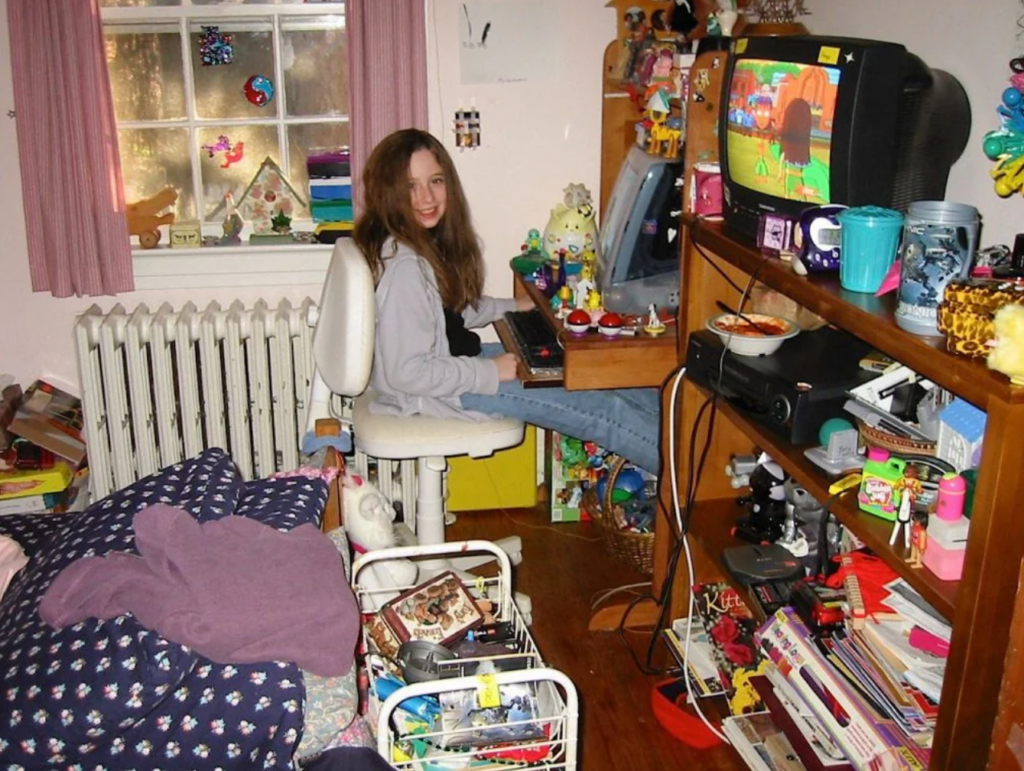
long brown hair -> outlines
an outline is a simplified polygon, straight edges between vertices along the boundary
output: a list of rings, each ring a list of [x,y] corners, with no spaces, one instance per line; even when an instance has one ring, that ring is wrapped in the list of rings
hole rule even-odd
[[[362,190],[365,207],[355,226],[353,238],[369,263],[377,280],[383,273],[384,245],[390,237],[410,247],[432,266],[444,305],[460,313],[467,305],[476,306],[482,294],[484,274],[481,251],[458,175],[450,156],[441,143],[429,133],[416,129],[404,129],[387,136],[373,150],[363,171]],[[440,222],[432,229],[423,228],[415,217],[409,189],[409,167],[412,154],[423,149],[431,151],[443,172],[447,194],[446,211]]]

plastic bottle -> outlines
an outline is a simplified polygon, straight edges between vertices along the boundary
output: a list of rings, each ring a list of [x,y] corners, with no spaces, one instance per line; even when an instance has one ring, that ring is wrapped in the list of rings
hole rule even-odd
[[[963,514],[967,488],[967,481],[959,475],[948,473],[940,480],[935,515],[929,518],[927,530],[928,540],[922,559],[923,564],[941,580],[959,580],[962,572],[970,522]]]

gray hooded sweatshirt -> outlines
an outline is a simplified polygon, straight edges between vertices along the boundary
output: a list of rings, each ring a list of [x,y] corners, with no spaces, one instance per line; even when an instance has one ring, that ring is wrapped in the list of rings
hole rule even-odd
[[[370,411],[381,414],[403,415],[420,414],[443,418],[485,419],[484,414],[462,409],[459,396],[464,393],[495,394],[499,387],[497,367],[493,361],[483,357],[457,357],[450,354],[442,302],[431,265],[408,246],[391,241],[384,245],[383,253],[394,255],[383,259],[384,270],[376,289],[377,310],[375,350],[370,386],[378,395]],[[483,296],[475,309],[469,305],[462,313],[467,328],[483,327],[502,317],[505,312],[515,309],[515,300]]]

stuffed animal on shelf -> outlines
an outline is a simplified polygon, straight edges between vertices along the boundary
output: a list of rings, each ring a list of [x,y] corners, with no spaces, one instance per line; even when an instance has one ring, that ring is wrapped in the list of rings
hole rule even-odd
[[[995,342],[987,359],[987,363],[990,368],[1008,375],[1014,385],[1024,385],[1024,305],[1012,303],[1004,306],[996,312],[993,319]]]
[[[396,546],[394,527],[395,511],[390,501],[371,482],[347,469],[342,480],[344,527],[357,558],[360,554]],[[357,578],[364,591],[363,612],[373,612],[398,595],[400,591],[416,584],[418,569],[413,561],[397,559],[374,563],[362,570]]]
[[[178,197],[177,190],[168,186],[155,195],[127,205],[126,214],[129,235],[138,236],[140,245],[146,248],[154,248],[158,244],[161,235],[158,229],[161,225],[174,223],[175,217],[174,211],[160,215],[161,211],[173,205]]]

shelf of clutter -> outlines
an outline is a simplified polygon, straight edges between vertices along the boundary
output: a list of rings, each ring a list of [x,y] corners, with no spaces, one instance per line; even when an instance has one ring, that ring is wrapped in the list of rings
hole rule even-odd
[[[745,597],[751,596],[727,555],[731,548],[748,542],[760,494],[765,503],[764,474],[772,475],[771,490],[791,479],[844,527],[846,548],[865,547],[878,558],[875,565],[933,608],[949,645],[929,724],[930,768],[970,767],[979,746],[987,746],[996,712],[1024,542],[1015,521],[1017,504],[1024,492],[1024,475],[1020,474],[1020,438],[1024,433],[1024,389],[988,366],[970,346],[971,328],[949,321],[958,297],[971,306],[975,316],[986,316],[1000,281],[981,288],[967,279],[946,288],[947,309],[940,309],[939,324],[946,337],[919,337],[896,325],[894,297],[847,291],[833,272],[798,276],[784,260],[765,256],[752,241],[723,225],[684,214],[683,223],[689,235],[683,255],[683,292],[679,322],[681,340],[707,328],[708,320],[721,313],[720,302],[735,307],[745,284],[792,304],[791,311],[813,315],[825,326],[820,330],[848,337],[939,387],[949,398],[939,416],[938,440],[888,444],[884,432],[866,430],[859,420],[857,442],[870,450],[859,479],[847,477],[852,465],[830,475],[808,456],[809,442],[794,439],[742,405],[719,397],[713,428],[702,410],[713,389],[686,377],[676,413],[679,480],[700,460],[705,441],[709,449],[703,473],[694,480],[693,504],[686,513],[689,531],[698,545],[697,566],[711,564]],[[669,573],[675,521],[669,510],[659,513],[655,551],[655,585],[674,577],[670,617],[685,617],[689,594],[686,577]],[[736,479],[714,470],[735,467],[741,457],[761,474],[756,490],[750,470],[751,494],[741,506]],[[927,465],[914,457],[918,452],[952,467],[955,473],[917,479],[931,484],[926,492],[905,469]],[[820,359],[822,367],[838,367],[838,353]],[[908,522],[902,523],[901,501],[910,501]],[[926,495],[932,496],[927,521],[921,513]],[[772,463],[748,460],[763,451]],[[695,450],[688,447],[691,432],[700,439]],[[991,325],[993,316],[973,321]],[[969,520],[958,511],[963,504]]]

